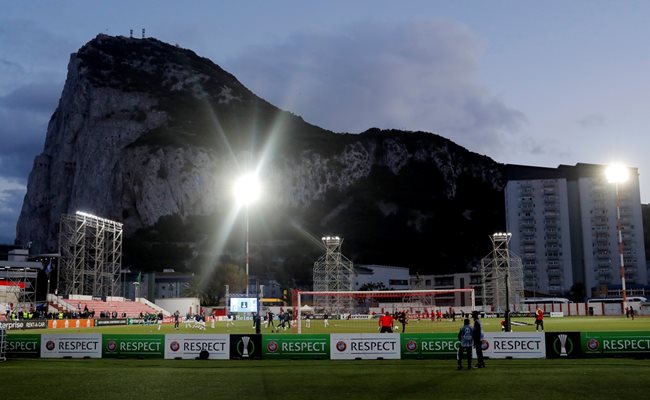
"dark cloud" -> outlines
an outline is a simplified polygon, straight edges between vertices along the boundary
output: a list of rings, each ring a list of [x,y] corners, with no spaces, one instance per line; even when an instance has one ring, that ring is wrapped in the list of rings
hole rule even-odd
[[[328,129],[347,132],[359,132],[371,127],[423,130],[441,134],[475,151],[488,152],[500,149],[506,141],[517,140],[512,137],[526,120],[522,113],[507,106],[481,86],[478,80],[479,62],[483,44],[474,34],[462,25],[436,20],[393,25],[363,24],[349,27],[330,35],[296,35],[282,45],[251,48],[226,66],[247,86],[276,105],[301,115],[307,120]]]
[[[39,113],[30,111],[16,110],[7,109],[0,107],[0,140],[2,144],[0,147],[0,177],[26,178],[30,172],[34,157],[42,151],[46,134],[47,125],[52,111]]]
[[[0,58],[0,70],[4,73],[24,73],[25,71],[24,67],[23,67],[19,64],[9,60],[2,58]]]
[[[17,180],[10,180],[0,177],[0,243],[13,243],[15,236],[16,224],[26,190],[25,183]]]
[[[62,85],[59,83],[33,83],[22,86],[16,89],[4,96],[0,96],[0,107],[16,110],[33,111],[44,113],[52,113],[56,106],[62,90]]]
[[[79,44],[63,38],[56,33],[44,30],[32,21],[7,20],[0,17],[0,98],[0,243],[12,242],[15,235],[16,224],[25,192],[26,183],[35,156],[42,151],[46,134],[47,123],[56,106],[62,87],[70,54],[78,48]]]

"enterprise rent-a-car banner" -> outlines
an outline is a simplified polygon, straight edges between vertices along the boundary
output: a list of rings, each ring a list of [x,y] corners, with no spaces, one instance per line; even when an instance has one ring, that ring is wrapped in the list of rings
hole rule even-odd
[[[171,359],[179,358],[186,359],[196,359],[202,350],[206,350],[209,354],[208,359],[230,359],[229,334],[190,334],[190,335],[176,334],[172,335],[165,335],[165,342],[164,359]]]
[[[101,358],[102,352],[102,334],[43,334],[41,337],[41,358]]]
[[[331,360],[342,359],[400,359],[400,334],[396,333],[374,333],[372,334],[331,334],[330,341],[330,356]]]

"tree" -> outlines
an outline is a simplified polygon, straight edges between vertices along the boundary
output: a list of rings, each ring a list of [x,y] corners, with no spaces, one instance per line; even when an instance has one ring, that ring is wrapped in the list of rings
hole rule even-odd
[[[211,271],[195,275],[184,292],[184,296],[195,297],[199,298],[201,305],[207,306],[214,305],[218,305],[220,301],[225,295],[225,286],[229,284],[230,292],[235,293],[242,293],[245,291],[246,279],[246,274],[239,266],[229,263],[225,263],[217,266]]]
[[[570,298],[571,301],[576,302],[583,302],[586,296],[586,291],[585,284],[581,282],[575,282],[571,287],[569,292]]]
[[[238,265],[230,263],[226,263],[218,266],[215,278],[218,287],[217,291],[220,299],[225,295],[225,285],[229,285],[229,289],[231,293],[245,293],[247,277],[245,273]]]
[[[387,290],[383,282],[370,282],[362,285],[359,289],[361,291],[372,291]]]
[[[187,286],[183,292],[183,295],[189,297],[194,297],[198,298],[201,305],[209,305],[213,304],[214,297],[213,294],[213,288],[209,281],[203,278],[199,275],[194,275],[192,279]]]

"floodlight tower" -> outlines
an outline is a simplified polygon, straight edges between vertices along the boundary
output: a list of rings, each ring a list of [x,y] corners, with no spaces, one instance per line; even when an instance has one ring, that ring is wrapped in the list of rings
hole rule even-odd
[[[353,282],[354,276],[353,263],[341,254],[341,247],[343,239],[337,236],[327,236],[322,238],[323,243],[327,252],[314,264],[313,275],[313,279],[314,291],[349,291],[353,290]],[[334,295],[321,297],[319,300],[326,311],[333,312],[348,312],[352,303],[350,299]]]
[[[123,228],[122,223],[103,218],[78,210],[75,214],[62,214],[60,219],[59,242],[61,258],[57,278],[57,286],[59,293],[97,296],[118,296],[122,251],[122,236]]]
[[[510,311],[509,307],[511,303],[519,303],[523,294],[523,270],[520,258],[510,253],[508,248],[508,244],[512,235],[511,233],[503,233],[499,232],[489,236],[493,246],[491,256],[482,260],[483,302],[483,304],[491,304],[498,310],[504,309],[506,324],[506,331],[510,331],[509,316]]]
[[[622,301],[623,312],[627,312],[627,298],[625,273],[624,256],[624,250],[622,234],[622,225],[620,208],[621,205],[619,189],[619,184],[626,182],[629,176],[629,171],[627,167],[619,164],[611,164],[606,170],[606,177],[609,183],[614,183],[615,187],[617,221],[616,225],[618,237],[620,272],[623,303]]]

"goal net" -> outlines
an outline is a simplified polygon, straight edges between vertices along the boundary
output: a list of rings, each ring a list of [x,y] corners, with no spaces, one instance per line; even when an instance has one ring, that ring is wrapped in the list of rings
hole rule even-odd
[[[316,333],[325,331],[338,332],[377,332],[379,317],[387,312],[394,316],[396,332],[408,331],[415,332],[431,332],[433,328],[432,324],[454,321],[458,317],[470,314],[475,308],[475,293],[473,287],[464,289],[384,291],[293,291],[293,311],[298,333]]]

